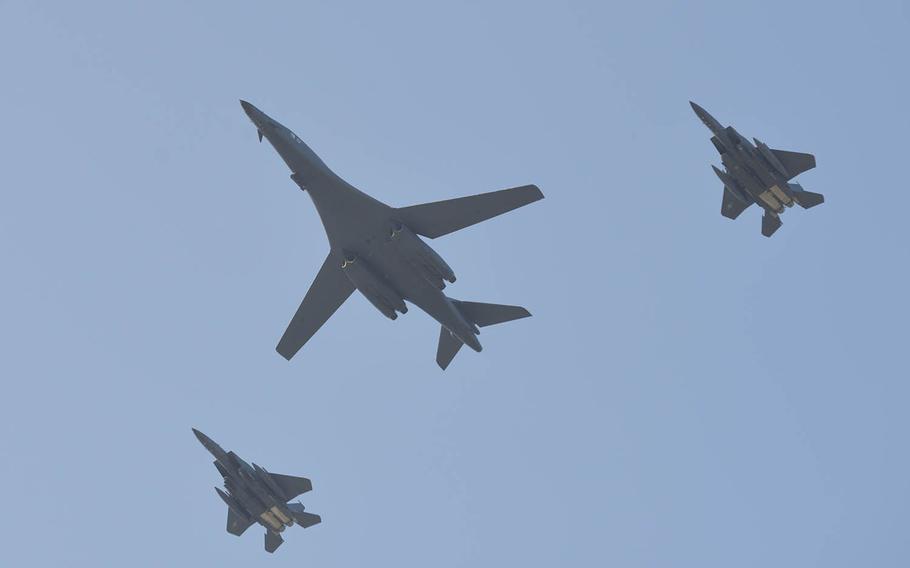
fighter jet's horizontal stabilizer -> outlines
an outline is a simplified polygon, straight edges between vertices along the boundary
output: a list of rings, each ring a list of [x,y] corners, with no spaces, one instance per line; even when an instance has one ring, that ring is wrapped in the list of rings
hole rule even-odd
[[[776,214],[766,211],[762,218],[762,234],[766,237],[770,237],[781,227],[782,223],[780,217]]]
[[[265,535],[265,550],[270,553],[273,553],[284,541],[280,534],[269,530]]]
[[[722,205],[721,212],[723,216],[731,219],[735,219],[746,209],[752,204],[752,201],[744,201],[743,198],[736,194],[726,187],[724,187],[723,192]]]
[[[303,528],[307,528],[321,522],[321,517],[318,515],[305,512],[303,504],[299,503],[290,503],[287,505],[295,522]]]
[[[503,323],[531,316],[527,309],[519,306],[503,305],[453,300],[454,304],[464,318],[472,325],[482,327]],[[443,326],[441,327],[436,359],[439,366],[444,370],[449,365],[464,343],[459,337]]]
[[[397,209],[397,217],[415,233],[431,238],[436,238],[456,231],[489,219],[544,198],[539,188],[533,184],[519,187],[470,196],[406,207]]]
[[[794,199],[799,205],[805,209],[808,209],[821,204],[824,203],[824,197],[822,194],[806,191],[799,184],[793,183],[789,183],[790,187],[794,190]]]

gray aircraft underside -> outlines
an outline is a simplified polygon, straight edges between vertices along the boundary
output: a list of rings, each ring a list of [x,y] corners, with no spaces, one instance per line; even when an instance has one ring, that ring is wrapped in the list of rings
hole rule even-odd
[[[293,181],[311,197],[323,224],[330,246],[328,255],[276,348],[289,361],[357,288],[381,313],[393,320],[408,310],[405,300],[417,306],[441,324],[437,355],[437,364],[444,370],[464,344],[479,352],[482,348],[477,338],[479,328],[531,316],[523,307],[458,301],[443,294],[446,282],[455,283],[455,274],[442,258],[419,237],[437,238],[544,198],[541,192],[534,184],[472,196],[401,208],[393,208],[356,189],[338,176],[294,133],[249,103],[241,101],[242,107],[257,129],[260,141],[265,137],[289,167]]]
[[[284,542],[281,534],[286,528],[296,524],[304,528],[320,523],[322,519],[317,515],[305,512],[304,506],[300,502],[288,503],[292,499],[312,489],[311,481],[305,478],[271,473],[256,464],[248,464],[233,452],[227,452],[199,430],[193,429],[194,435],[215,458],[214,465],[224,479],[224,491],[216,486],[215,490],[228,507],[226,531],[236,536],[242,535],[252,524],[257,523],[265,528],[265,549],[271,554]]]
[[[804,190],[799,184],[789,180],[816,166],[815,157],[810,154],[772,149],[758,139],[754,139],[754,145],[743,137],[731,126],[724,127],[700,106],[690,101],[691,106],[699,118],[713,133],[711,140],[720,154],[724,170],[711,166],[724,187],[721,212],[726,218],[735,219],[754,202],[764,209],[762,221],[762,234],[769,238],[781,225],[780,214],[795,203],[806,209],[824,203],[824,195]]]

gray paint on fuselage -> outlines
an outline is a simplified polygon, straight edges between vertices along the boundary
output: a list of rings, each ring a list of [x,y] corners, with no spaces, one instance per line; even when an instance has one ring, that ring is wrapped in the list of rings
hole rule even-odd
[[[332,253],[341,267],[346,253],[352,253],[363,259],[404,298],[420,308],[477,352],[483,348],[471,330],[474,326],[465,320],[451,300],[409,263],[406,257],[398,253],[398,247],[390,246],[390,233],[396,222],[395,209],[355,188],[337,175],[294,133],[249,103],[241,100],[241,105],[259,131],[272,145],[293,173],[291,177],[311,198],[323,223]],[[400,238],[420,240],[424,247],[431,248],[416,235],[402,233]]]
[[[815,160],[812,155],[771,149],[756,139],[756,145],[741,135],[731,126],[724,127],[702,107],[690,101],[691,106],[698,117],[713,133],[711,140],[721,157],[725,172],[715,170],[728,192],[738,196],[746,193],[752,202],[764,209],[766,217],[775,217],[797,202],[806,209],[824,201],[824,196],[804,191],[798,184],[789,182],[800,173],[815,166]],[[735,219],[748,204],[740,208],[724,202],[722,206],[722,214]],[[763,223],[763,234],[769,236],[781,226],[779,220],[765,219]],[[795,168],[784,166],[789,161]],[[732,183],[739,187],[728,187]],[[732,211],[726,211],[729,206]]]

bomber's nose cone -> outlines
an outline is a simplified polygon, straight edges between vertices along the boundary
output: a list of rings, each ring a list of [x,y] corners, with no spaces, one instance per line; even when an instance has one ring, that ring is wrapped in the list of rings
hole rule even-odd
[[[243,109],[248,115],[252,115],[252,113],[256,110],[257,110],[255,106],[248,102],[240,99],[240,103]]]

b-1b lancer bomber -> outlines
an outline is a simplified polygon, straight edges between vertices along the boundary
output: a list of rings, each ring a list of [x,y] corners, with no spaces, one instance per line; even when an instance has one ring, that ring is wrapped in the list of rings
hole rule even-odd
[[[690,101],[692,107],[698,117],[713,133],[711,141],[721,155],[724,170],[711,166],[724,187],[721,212],[726,218],[735,219],[752,204],[756,203],[764,209],[762,221],[762,234],[768,238],[782,225],[779,214],[795,203],[806,209],[824,203],[824,195],[806,191],[797,183],[789,181],[798,175],[816,166],[815,156],[809,154],[772,149],[758,139],[754,139],[754,145],[742,136],[731,126],[724,127],[700,106]]]
[[[215,458],[214,464],[223,477],[225,490],[216,487],[215,490],[228,507],[226,531],[239,537],[255,522],[265,527],[265,550],[272,553],[284,542],[280,534],[287,527],[297,524],[306,528],[322,522],[318,515],[305,512],[302,503],[287,503],[299,495],[313,489],[310,480],[305,478],[271,473],[256,464],[249,465],[232,451],[226,452],[216,443],[200,431],[192,429],[197,438]]]
[[[383,314],[393,320],[408,310],[405,300],[419,307],[441,324],[436,361],[444,370],[464,344],[479,352],[482,348],[477,338],[479,328],[531,316],[523,307],[460,301],[447,297],[443,292],[447,282],[454,283],[457,278],[448,264],[419,237],[437,238],[544,198],[541,191],[532,185],[455,199],[400,208],[391,207],[358,190],[335,174],[297,135],[249,103],[241,100],[241,105],[257,129],[259,140],[266,138],[289,167],[292,180],[311,197],[323,224],[330,246],[328,255],[277,347],[279,353],[289,361],[356,289]]]

